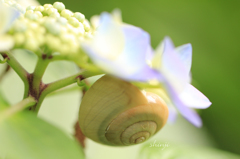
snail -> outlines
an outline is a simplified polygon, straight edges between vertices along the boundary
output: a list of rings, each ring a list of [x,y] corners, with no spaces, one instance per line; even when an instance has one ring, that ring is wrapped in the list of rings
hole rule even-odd
[[[121,79],[116,78],[109,75],[104,75],[93,84],[83,97],[79,112],[79,124],[82,131],[85,136],[99,143],[107,145],[116,146],[124,146],[137,144],[143,142],[156,133],[164,126],[167,120],[168,116],[168,109],[166,104],[160,97],[155,94],[147,92],[142,92],[135,86],[128,82]]]

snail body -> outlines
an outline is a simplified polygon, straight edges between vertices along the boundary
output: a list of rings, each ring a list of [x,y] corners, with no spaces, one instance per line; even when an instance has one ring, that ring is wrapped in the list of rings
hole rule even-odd
[[[167,106],[163,100],[158,96],[152,93],[145,93],[141,92],[138,88],[130,83],[120,79],[111,76],[105,75],[95,82],[89,90],[88,90],[83,98],[80,108],[79,115],[79,121],[80,127],[84,135],[89,138],[97,142],[108,145],[117,146],[124,146],[137,144],[143,142],[160,130],[165,124],[167,120],[168,116],[168,110]]]

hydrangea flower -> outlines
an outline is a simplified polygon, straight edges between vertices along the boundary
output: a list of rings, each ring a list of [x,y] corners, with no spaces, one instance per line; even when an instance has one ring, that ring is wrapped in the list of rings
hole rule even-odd
[[[152,52],[151,46],[149,45],[150,41],[150,37],[148,33],[137,27],[119,22],[114,16],[108,13],[102,13],[99,20],[99,25],[95,34],[94,37],[90,40],[82,43],[82,47],[96,65],[100,68],[107,73],[126,80],[135,81],[147,81],[157,76],[157,71],[153,70],[146,62],[146,59]]]
[[[4,51],[8,50],[13,47],[14,43],[12,38],[6,35],[3,34],[6,33],[14,21],[20,14],[17,10],[11,7],[9,7],[4,4],[0,1],[0,19],[1,17],[0,26],[0,51]]]
[[[153,68],[158,70],[165,78],[164,83],[165,89],[170,99],[169,105],[173,104],[183,116],[195,126],[200,127],[202,124],[201,120],[197,113],[193,110],[191,108],[205,109],[211,105],[211,103],[208,98],[193,86],[190,84],[191,78],[190,72],[192,60],[192,49],[191,44],[182,45],[182,46],[175,48],[170,38],[166,37],[162,43],[157,47],[156,51],[152,60],[152,64]],[[175,109],[170,109],[170,113],[172,113],[171,118],[173,118]],[[162,75],[161,78],[162,81]]]
[[[175,49],[170,39],[171,38],[165,38],[164,42],[160,45],[154,53],[151,47],[149,34],[137,27],[122,23],[119,19],[119,15],[117,18],[112,15],[107,13],[102,13],[99,20],[99,18],[95,16],[94,25],[98,28],[94,36],[91,40],[82,43],[83,48],[97,66],[107,73],[126,80],[131,81],[149,82],[149,81],[157,79],[163,87],[157,90],[153,90],[165,100],[169,107],[170,115],[169,117],[172,121],[176,115],[176,111],[175,106],[182,115],[193,124],[198,127],[201,126],[201,118],[190,108],[206,108],[211,105],[211,102],[200,92],[190,84],[191,80],[190,70],[191,66],[192,49],[190,44],[184,45]]]

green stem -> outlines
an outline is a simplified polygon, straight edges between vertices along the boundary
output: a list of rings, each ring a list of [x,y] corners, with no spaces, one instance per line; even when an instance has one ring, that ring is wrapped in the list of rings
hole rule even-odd
[[[38,61],[33,74],[33,78],[32,85],[34,90],[38,93],[39,93],[40,92],[40,88],[42,80],[42,78],[47,67],[50,61],[48,58],[45,58],[39,57]],[[38,96],[40,94],[37,94],[37,95]]]
[[[7,109],[6,109],[0,113],[0,122],[5,119],[24,109],[35,104],[36,104],[36,100],[32,97],[30,96],[24,99],[20,102],[15,105],[12,106]]]
[[[14,57],[11,53],[7,52],[5,53],[1,53],[3,57],[8,59],[7,62],[10,67],[11,65],[11,67],[18,75],[24,83],[24,85],[27,85],[28,84],[27,80],[28,82],[27,77],[28,73],[22,66]]]
[[[84,80],[82,79],[88,78],[92,76],[99,75],[103,73],[101,72],[95,72],[81,71],[81,72],[71,76],[54,82],[47,84],[43,91],[41,93],[37,105],[36,103],[36,108],[35,106],[34,111],[38,112],[43,101],[46,96],[51,93],[59,89],[67,86],[77,82],[77,79]]]

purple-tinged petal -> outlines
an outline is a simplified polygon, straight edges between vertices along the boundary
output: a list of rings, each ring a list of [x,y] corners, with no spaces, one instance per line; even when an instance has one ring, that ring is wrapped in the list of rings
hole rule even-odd
[[[134,81],[140,81],[145,82],[152,79],[156,79],[159,73],[148,66],[147,61],[152,56],[153,52],[150,43],[150,37],[148,33],[137,27],[125,24],[119,24],[119,22],[115,22],[112,16],[107,13],[103,13],[100,18],[100,24],[94,37],[92,41],[82,42],[82,47],[96,65],[101,68],[105,72],[124,79]]]
[[[178,114],[177,111],[171,103],[167,103],[168,108],[169,112],[168,121],[170,123],[174,123],[176,120]]]
[[[192,48],[191,44],[187,44],[180,46],[175,49],[175,50],[179,56],[180,58],[180,59],[185,66],[185,67],[189,73],[190,73],[192,61]]]
[[[212,104],[207,97],[198,90],[193,86],[190,84],[189,84],[180,95],[180,99],[184,102],[183,103],[189,107],[194,108],[203,109],[207,108]]]
[[[163,75],[160,75],[159,72],[151,68],[147,65],[146,64],[143,68],[139,69],[139,71],[131,75],[128,75],[127,78],[129,79],[126,79],[132,81],[147,82],[151,80],[158,79]]]
[[[166,89],[174,105],[182,115],[185,118],[191,123],[197,127],[201,127],[202,126],[202,122],[201,119],[197,113],[193,110],[187,107],[180,98],[178,94],[167,80],[165,83],[165,85]]]
[[[181,92],[184,88],[186,85],[186,84],[190,82],[190,76],[188,71],[185,67],[183,63],[180,59],[176,52],[173,50],[175,49],[173,44],[170,38],[166,37],[164,40],[164,50],[162,56],[162,67],[161,69],[164,74],[173,86],[176,91]]]
[[[125,67],[127,72],[131,75],[132,74],[139,70],[146,65],[147,59],[150,53],[151,55],[150,51],[152,51],[150,47],[150,37],[148,33],[137,27],[129,25],[123,25],[122,29],[124,34],[125,40],[125,46],[123,51],[117,60],[120,63],[124,63],[124,65],[120,67]]]

